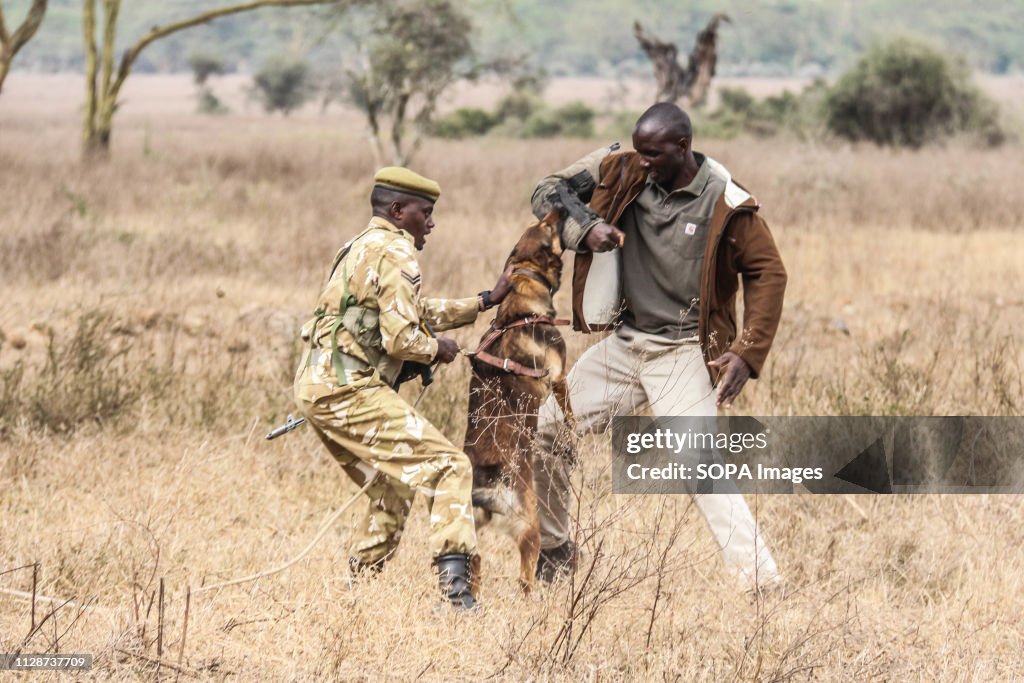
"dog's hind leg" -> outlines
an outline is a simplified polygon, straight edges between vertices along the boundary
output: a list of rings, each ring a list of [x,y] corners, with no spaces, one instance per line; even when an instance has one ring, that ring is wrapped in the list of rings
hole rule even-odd
[[[524,593],[530,593],[534,587],[536,571],[540,553],[540,528],[537,497],[532,478],[532,468],[528,468],[529,479],[519,478],[517,482],[516,498],[518,503],[517,507],[514,533],[520,552],[520,585]]]
[[[474,503],[473,510],[475,527],[478,531],[488,524],[493,520],[493,511],[478,506]]]
[[[475,508],[481,509],[491,514],[498,514],[512,517],[518,515],[520,505],[517,494],[505,486],[498,486],[493,488],[477,489],[472,490],[472,501]]]
[[[571,404],[567,382],[564,376],[552,384],[552,390],[564,417],[565,424],[571,428],[575,428],[575,420]]]
[[[507,486],[502,485],[500,467],[492,465],[475,465],[473,469],[473,483],[472,498],[474,517],[477,529],[492,521],[494,514],[508,515],[512,512],[514,505],[513,497]]]

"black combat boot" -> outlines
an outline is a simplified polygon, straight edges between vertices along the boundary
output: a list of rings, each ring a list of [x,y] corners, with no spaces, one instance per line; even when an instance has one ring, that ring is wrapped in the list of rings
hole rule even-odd
[[[549,549],[542,549],[538,561],[536,572],[537,579],[549,584],[558,578],[572,573],[576,566],[576,547],[573,541],[567,540],[562,545]]]
[[[443,594],[454,607],[465,609],[474,609],[476,603],[471,591],[471,581],[470,558],[467,554],[454,553],[438,556],[434,561],[439,577],[439,586]]]

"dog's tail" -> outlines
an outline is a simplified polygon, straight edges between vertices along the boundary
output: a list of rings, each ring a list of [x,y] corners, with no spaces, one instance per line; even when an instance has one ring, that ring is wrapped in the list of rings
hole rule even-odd
[[[520,505],[515,493],[510,487],[500,486],[493,488],[481,488],[472,490],[472,502],[474,506],[494,514],[510,516],[518,513]]]

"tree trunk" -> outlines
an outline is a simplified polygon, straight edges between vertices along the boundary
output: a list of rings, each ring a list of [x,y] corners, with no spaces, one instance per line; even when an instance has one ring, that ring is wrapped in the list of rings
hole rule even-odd
[[[0,49],[0,93],[2,93],[3,84],[8,74],[13,56],[5,44]]]
[[[403,92],[398,96],[390,130],[391,144],[393,152],[392,157],[393,164],[397,166],[405,166],[409,160],[409,156],[404,149],[404,137],[406,122],[406,111],[410,97],[409,92]]]
[[[719,13],[713,16],[705,28],[698,35],[685,69],[681,67],[677,59],[678,51],[674,44],[661,41],[656,37],[645,32],[639,22],[634,22],[634,34],[642,48],[654,65],[658,90],[655,101],[676,103],[682,101],[682,106],[697,107],[703,104],[706,99],[715,70],[717,58],[717,31],[721,21],[732,22],[727,15]]]
[[[364,112],[366,114],[369,128],[368,133],[368,139],[370,143],[374,161],[374,168],[381,168],[384,164],[384,151],[382,141],[380,135],[380,126],[379,113],[377,103],[373,100],[367,87],[367,97],[366,108]]]
[[[690,55],[687,73],[688,86],[687,99],[689,106],[697,107],[702,105],[706,100],[715,71],[717,60],[717,31],[721,21],[732,22],[727,15],[719,13],[713,16],[706,27],[698,36]]]
[[[83,0],[83,36],[85,51],[85,100],[82,138],[83,144],[83,153],[86,158],[94,158],[98,150],[98,143],[96,138],[95,121],[97,109],[97,95],[96,82],[98,66],[97,51],[95,39],[95,0]]]
[[[684,73],[677,60],[677,49],[674,44],[661,41],[654,36],[646,33],[637,20],[634,24],[634,34],[644,52],[652,62],[655,70],[655,77],[658,90],[655,98],[655,102],[677,102],[682,96],[684,91],[682,84]]]
[[[47,8],[47,0],[33,0],[25,19],[22,23],[13,33],[9,33],[4,18],[2,0],[0,0],[0,93],[14,58],[18,51],[34,36],[42,22]]]
[[[88,132],[83,147],[83,159],[87,162],[105,161],[110,157],[110,144],[111,130],[98,128]]]
[[[355,2],[360,0],[253,0],[201,13],[191,18],[163,26],[155,26],[142,38],[124,52],[115,72],[115,64],[116,24],[121,0],[103,0],[105,12],[102,52],[102,61],[99,65],[95,33],[95,0],[83,0],[83,28],[86,57],[86,106],[83,134],[83,152],[86,159],[102,158],[108,155],[114,115],[120,90],[140,53],[152,42],[177,32],[221,17],[270,6],[301,6]],[[101,80],[97,84],[98,71]]]

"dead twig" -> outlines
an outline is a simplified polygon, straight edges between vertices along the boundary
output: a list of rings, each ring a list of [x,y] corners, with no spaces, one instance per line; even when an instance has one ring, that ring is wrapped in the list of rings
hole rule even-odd
[[[199,678],[198,672],[183,668],[140,653],[133,652],[119,648],[114,648],[115,652],[125,655],[156,666],[158,671],[160,667],[166,667],[181,674],[194,678]]]
[[[178,662],[178,667],[180,668],[183,661],[190,609],[191,593],[190,585],[186,590],[185,606],[183,620],[181,640],[179,645]]]

